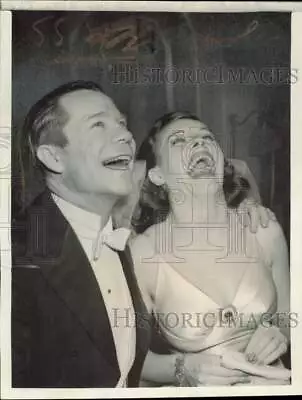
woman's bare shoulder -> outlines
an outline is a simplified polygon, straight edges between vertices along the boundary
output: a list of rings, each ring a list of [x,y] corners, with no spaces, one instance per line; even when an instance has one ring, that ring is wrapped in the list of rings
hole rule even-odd
[[[151,226],[144,231],[143,233],[137,234],[133,234],[129,241],[129,245],[132,251],[137,252],[140,254],[152,251],[154,252],[154,251],[156,247],[156,242],[157,234],[159,230],[160,226],[164,223],[159,223],[161,224],[156,224]]]
[[[134,262],[135,266],[140,269],[146,269],[143,267],[148,267],[149,271],[151,266],[157,267],[158,261],[156,256],[156,252],[158,236],[158,230],[160,224],[157,224],[150,227],[145,231],[141,234],[133,235],[129,241],[129,245]]]
[[[287,245],[283,229],[280,223],[275,219],[270,219],[267,227],[263,227],[260,225],[257,230],[255,234],[258,242],[265,252],[269,257],[271,259],[276,254],[281,252],[279,251],[287,251]]]
[[[158,261],[156,257],[156,226],[150,226],[146,231],[142,233],[132,237],[129,242],[129,245],[133,260],[134,268],[139,283],[142,291],[152,297],[156,292],[157,283],[158,275]],[[149,303],[150,300],[149,297],[145,304]]]
[[[129,245],[132,251],[141,253],[144,252],[148,251],[152,244],[152,239],[153,235],[152,234],[152,230],[151,232],[149,227],[148,230],[144,231],[143,233],[137,234],[133,234],[130,239],[129,241]]]

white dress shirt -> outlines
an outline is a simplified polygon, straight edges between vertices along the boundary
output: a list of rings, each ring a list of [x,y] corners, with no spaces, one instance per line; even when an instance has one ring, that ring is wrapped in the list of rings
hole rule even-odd
[[[72,204],[53,194],[53,199],[73,229],[79,240],[86,254],[94,272],[102,294],[111,326],[121,375],[117,387],[126,387],[128,374],[133,364],[135,356],[136,335],[135,334],[135,314],[130,293],[119,256],[113,249],[122,250],[125,245],[130,233],[128,229],[124,228],[113,230],[111,216],[103,229],[100,229],[101,225],[101,216],[82,209]]]

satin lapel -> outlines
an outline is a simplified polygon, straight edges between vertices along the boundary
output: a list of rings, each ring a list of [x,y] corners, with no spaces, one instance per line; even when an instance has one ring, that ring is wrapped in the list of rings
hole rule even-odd
[[[151,330],[153,321],[146,308],[141,295],[134,271],[132,257],[129,249],[127,246],[124,252],[119,252],[120,258],[131,295],[136,317],[136,352],[135,361],[128,375],[128,387],[136,387],[139,385],[139,381],[145,358],[151,343]]]
[[[123,269],[124,273],[131,295],[133,301],[133,305],[135,309],[136,308],[136,304],[141,302],[142,301],[139,290],[135,275],[134,274],[132,261],[127,246],[124,252],[118,252]]]
[[[140,340],[139,329],[141,329],[146,335],[150,329],[151,317],[147,311],[146,307],[142,298],[141,294],[134,271],[132,258],[128,245],[124,251],[119,253],[119,255],[123,269],[128,285],[130,291],[136,318],[137,345],[137,350],[141,345]]]
[[[95,276],[85,253],[74,232],[53,201],[48,211],[51,213],[50,226],[50,232],[49,237],[51,238],[53,234],[59,235],[57,242],[61,243],[61,255],[57,263],[45,265],[41,268],[42,273],[57,293],[63,300],[72,313],[76,316],[97,348],[108,362],[108,369],[113,369],[105,373],[117,374],[117,381],[120,374],[115,347],[111,328],[103,298]],[[59,225],[62,229],[57,229]]]

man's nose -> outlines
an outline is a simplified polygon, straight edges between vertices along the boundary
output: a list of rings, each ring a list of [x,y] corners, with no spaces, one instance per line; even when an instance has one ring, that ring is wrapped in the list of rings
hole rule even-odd
[[[115,138],[115,141],[119,143],[123,143],[130,144],[134,142],[134,140],[133,136],[130,131],[129,131],[126,129],[122,129],[117,135]]]

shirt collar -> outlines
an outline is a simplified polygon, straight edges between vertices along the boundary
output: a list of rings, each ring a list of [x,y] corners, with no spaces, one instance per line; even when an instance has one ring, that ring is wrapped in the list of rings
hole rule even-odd
[[[84,227],[96,232],[99,232],[101,226],[102,220],[101,216],[83,209],[67,201],[53,193],[52,192],[52,197],[56,204],[62,212],[69,222],[74,222],[83,226]],[[112,221],[110,216],[108,223],[110,226],[110,219],[112,227]]]
[[[105,226],[101,230],[102,217],[96,214],[83,209],[71,203],[52,193],[53,199],[66,218],[71,224],[75,223],[91,231],[91,234],[96,241],[96,248],[100,248],[103,243],[115,250],[121,251],[125,249],[128,240],[131,232],[128,228],[123,228],[113,229],[113,223],[111,215]]]

